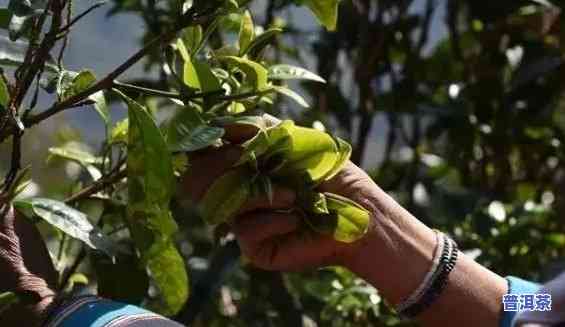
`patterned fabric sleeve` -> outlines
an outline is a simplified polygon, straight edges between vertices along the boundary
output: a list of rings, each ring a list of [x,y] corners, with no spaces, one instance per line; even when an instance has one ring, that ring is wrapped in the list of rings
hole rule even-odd
[[[136,306],[107,300],[94,296],[83,296],[68,301],[56,309],[43,327],[128,327],[182,327],[183,325]]]
[[[508,294],[520,295],[521,294],[531,294],[536,292],[541,286],[537,284],[515,277],[510,276],[506,278],[508,285]],[[516,311],[509,311],[503,310],[500,322],[499,327],[512,327],[512,323],[514,318],[518,312]]]

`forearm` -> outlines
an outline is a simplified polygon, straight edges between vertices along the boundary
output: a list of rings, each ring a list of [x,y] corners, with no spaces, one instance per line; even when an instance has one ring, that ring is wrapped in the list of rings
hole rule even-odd
[[[347,265],[350,269],[376,287],[391,304],[396,305],[406,298],[417,288],[432,265],[436,241],[435,233],[406,211],[376,185],[374,189],[363,195],[361,202],[373,212],[375,220],[368,235],[356,249],[356,253],[351,255]],[[493,327],[497,326],[501,312],[501,300],[508,287],[505,279],[490,271],[460,253],[455,269],[449,275],[446,287],[439,298],[417,318],[426,326],[478,326]]]

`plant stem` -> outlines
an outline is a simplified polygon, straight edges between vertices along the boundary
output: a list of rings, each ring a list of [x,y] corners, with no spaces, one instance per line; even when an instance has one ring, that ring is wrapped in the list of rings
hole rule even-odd
[[[86,258],[87,254],[86,248],[81,243],[81,246],[80,251],[72,265],[62,274],[59,286],[59,291],[63,290],[68,283],[71,277],[76,271],[85,258]]]
[[[107,1],[101,1],[93,5],[83,12],[75,17],[63,27],[59,30],[59,34],[67,32],[70,28],[82,18],[88,14],[92,11],[100,7],[105,4],[106,4]]]
[[[182,96],[179,94],[174,92],[170,92],[161,90],[151,89],[135,85],[123,83],[116,80],[113,84],[114,84],[114,87],[123,89],[128,90],[140,92],[149,95],[166,97],[169,98],[182,99]]]
[[[122,169],[113,174],[107,176],[97,181],[76,193],[71,196],[64,201],[67,203],[73,203],[77,201],[88,197],[100,191],[126,177],[127,173],[127,169]]]

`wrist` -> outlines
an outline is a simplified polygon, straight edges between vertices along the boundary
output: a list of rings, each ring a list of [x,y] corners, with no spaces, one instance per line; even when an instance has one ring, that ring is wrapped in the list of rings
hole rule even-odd
[[[366,237],[355,243],[346,256],[344,266],[376,287],[390,303],[396,305],[412,292],[419,284],[431,266],[437,241],[434,232],[419,221],[404,209],[375,184],[374,189],[370,190],[359,202],[371,212],[372,216],[371,225]]]

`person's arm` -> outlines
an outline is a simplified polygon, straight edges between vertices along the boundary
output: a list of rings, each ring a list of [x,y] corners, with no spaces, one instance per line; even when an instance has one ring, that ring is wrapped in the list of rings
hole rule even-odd
[[[305,238],[298,232],[301,219],[290,213],[277,212],[269,213],[245,210],[235,221],[234,230],[244,254],[256,265],[265,269],[293,271],[331,264],[341,264],[375,286],[389,303],[396,305],[410,295],[420,284],[431,267],[435,249],[437,244],[434,231],[424,225],[378,187],[361,169],[350,163],[338,176],[321,186],[321,190],[340,194],[356,201],[372,213],[372,224],[366,237],[353,244],[338,243],[327,237],[317,236]],[[455,326],[462,327],[473,326],[495,327],[500,326],[509,327],[508,317],[502,312],[502,297],[508,290],[508,281],[460,253],[454,269],[448,276],[447,285],[437,300],[421,314],[416,317],[424,326]],[[294,199],[289,190],[277,190],[275,197],[291,208]]]
[[[75,327],[79,326],[88,327],[176,327],[181,327],[182,325],[150,311],[141,308],[136,306],[112,301],[94,296],[78,296],[56,304],[54,308],[52,308],[42,326],[43,327]]]
[[[419,285],[431,266],[436,244],[435,233],[405,210],[375,184],[367,182],[368,189],[360,201],[373,213],[374,223],[368,235],[349,255],[345,263],[346,267],[375,286],[391,304],[396,305],[410,295]],[[417,318],[426,326],[476,326],[493,327],[498,326],[502,311],[502,297],[507,291],[507,283],[505,279],[492,272],[460,253],[454,269],[448,277],[447,286],[439,298]],[[358,167],[351,167],[352,173],[356,171]],[[348,178],[356,178],[354,174]],[[360,170],[356,174],[363,174]]]
[[[107,326],[120,327],[178,327],[182,325],[151,312],[135,306],[107,300],[94,296],[71,297],[65,300],[57,299],[55,288],[57,276],[49,255],[41,236],[35,226],[24,217],[18,216],[11,205],[0,203],[0,294],[11,291],[20,297],[20,301],[0,313],[0,326],[53,327],[103,327]]]

